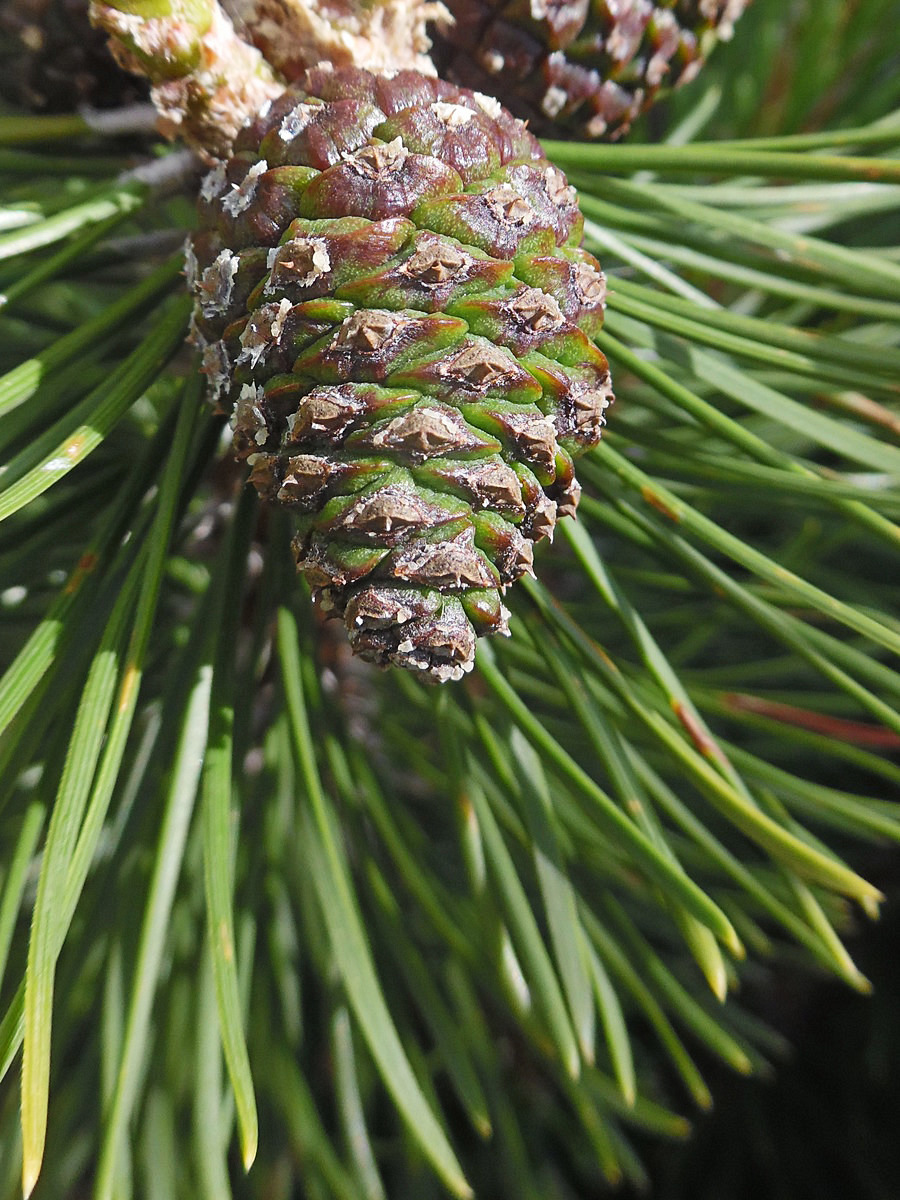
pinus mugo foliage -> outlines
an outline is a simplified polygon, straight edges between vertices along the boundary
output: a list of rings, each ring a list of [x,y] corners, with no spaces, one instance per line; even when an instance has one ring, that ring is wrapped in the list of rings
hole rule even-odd
[[[584,1197],[619,1179],[642,1180],[633,1130],[681,1139],[711,1098],[699,1065],[712,1056],[745,1074],[778,1059],[782,1043],[733,992],[797,961],[866,989],[842,940],[879,902],[878,887],[857,875],[865,842],[897,843],[899,414],[900,261],[896,248],[900,95],[883,34],[886,6],[818,3],[789,30],[775,0],[756,0],[742,20],[750,52],[733,44],[678,103],[661,145],[543,144],[579,190],[588,249],[608,271],[608,312],[597,344],[612,367],[618,400],[601,443],[579,460],[580,508],[535,555],[535,574],[508,592],[511,636],[480,643],[474,672],[439,688],[361,663],[313,608],[294,570],[288,514],[255,499],[184,342],[191,306],[181,271],[199,180],[178,150],[96,136],[79,116],[0,119],[0,292],[0,661],[0,1198],[13,1197],[40,1172],[36,1197],[438,1197]],[[809,66],[842,55],[852,78],[828,67],[813,87]]]

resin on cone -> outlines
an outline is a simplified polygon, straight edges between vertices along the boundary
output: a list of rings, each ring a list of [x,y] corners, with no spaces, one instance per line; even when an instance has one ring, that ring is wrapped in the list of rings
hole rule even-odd
[[[611,392],[607,361],[591,340],[603,319],[605,281],[596,259],[581,249],[582,221],[573,190],[524,126],[491,99],[410,70],[390,76],[318,67],[240,133],[231,158],[206,177],[200,203],[200,226],[188,251],[188,276],[196,298],[194,325],[213,399],[231,415],[236,453],[251,464],[251,480],[265,499],[290,508],[296,521],[295,556],[324,609],[343,617],[353,650],[370,661],[418,670],[438,681],[458,678],[472,666],[477,635],[508,632],[502,591],[532,567],[533,542],[552,535],[557,518],[575,513],[579,493],[572,458],[598,441]]]
[[[748,0],[462,0],[445,0],[453,20],[438,23],[433,54],[439,73],[465,85],[489,91],[541,133],[564,130],[584,136],[613,138],[621,136],[663,88],[672,88],[693,78],[715,40],[728,39]]]

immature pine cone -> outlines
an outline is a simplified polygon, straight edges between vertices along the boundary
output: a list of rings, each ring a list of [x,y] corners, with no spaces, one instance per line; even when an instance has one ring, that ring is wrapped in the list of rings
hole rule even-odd
[[[597,261],[579,247],[583,227],[574,192],[528,131],[495,101],[412,71],[380,77],[361,70],[317,67],[238,136],[233,157],[206,177],[200,203],[200,228],[188,253],[188,275],[196,296],[194,331],[214,398],[232,417],[235,451],[252,465],[251,480],[265,499],[291,507],[297,521],[296,558],[326,610],[343,616],[353,650],[371,661],[422,670],[438,681],[458,678],[473,665],[476,634],[508,632],[500,592],[532,567],[532,542],[551,535],[558,516],[574,514],[579,494],[571,456],[596,443],[611,396],[608,362],[590,340],[602,323],[605,283]]]
[[[433,54],[439,73],[466,85],[492,92],[540,133],[563,129],[585,136],[615,138],[626,132],[631,122],[653,101],[662,86],[672,88],[693,78],[715,40],[728,39],[748,0],[544,0],[444,0],[455,22],[439,23]]]

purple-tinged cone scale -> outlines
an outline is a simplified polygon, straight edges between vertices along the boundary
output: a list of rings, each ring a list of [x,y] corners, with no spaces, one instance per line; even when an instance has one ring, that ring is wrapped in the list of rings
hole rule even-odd
[[[188,277],[196,299],[194,329],[213,401],[231,416],[235,453],[251,467],[250,479],[264,499],[290,508],[296,524],[295,557],[324,610],[343,618],[352,649],[366,660],[420,671],[434,681],[456,680],[472,667],[477,636],[509,632],[502,592],[533,565],[533,542],[552,536],[557,518],[574,515],[579,493],[572,459],[597,442],[612,395],[607,361],[592,341],[602,322],[606,283],[597,261],[580,247],[583,223],[573,190],[527,129],[490,98],[411,71],[388,75],[318,66],[239,134],[232,157],[206,177],[200,201],[200,226],[188,249]]]

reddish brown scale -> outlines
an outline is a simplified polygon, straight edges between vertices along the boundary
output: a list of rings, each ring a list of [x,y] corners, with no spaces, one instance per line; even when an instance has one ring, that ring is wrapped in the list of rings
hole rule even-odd
[[[480,194],[455,194],[421,205],[415,214],[418,222],[425,224],[435,232],[455,238],[496,258],[514,261],[518,254],[549,253],[556,248],[555,229],[549,220],[542,221],[540,215],[514,187],[505,181],[493,182]]]
[[[387,453],[394,459],[410,466],[418,465],[436,456],[476,454],[500,451],[499,443],[471,428],[456,409],[438,404],[420,404],[411,410],[350,435],[345,442],[347,450],[356,453]]]
[[[518,519],[527,515],[520,478],[498,453],[479,461],[457,461],[443,456],[412,472],[414,478],[426,487],[441,488],[466,499],[475,509],[490,508],[513,519]]]
[[[598,263],[578,247],[582,226],[573,191],[524,127],[486,98],[410,71],[387,77],[317,68],[240,135],[237,154],[204,183],[199,229],[189,254],[189,274],[197,301],[194,328],[214,397],[232,416],[235,452],[251,464],[251,480],[265,499],[291,508],[297,522],[294,554],[325,610],[343,617],[353,649],[375,662],[419,670],[432,680],[456,679],[472,666],[477,635],[508,631],[500,591],[533,567],[533,542],[551,536],[558,517],[574,514],[579,492],[571,455],[596,443],[611,394],[606,360],[590,340],[602,321],[604,282]]]
[[[384,112],[369,102],[349,99],[331,104],[297,103],[295,99],[276,126],[267,133],[258,146],[258,154],[272,165],[306,165],[322,171],[340,162],[348,155],[366,146],[373,130],[384,121]]]
[[[474,249],[447,237],[441,237],[428,231],[416,231],[404,247],[404,257],[379,273],[362,277],[339,286],[337,295],[366,308],[380,302],[390,308],[415,308],[426,312],[443,311],[460,299],[488,291],[508,283],[513,276],[514,264],[495,260]]]
[[[475,545],[474,526],[466,525],[451,531],[440,530],[437,537],[417,539],[387,556],[384,564],[386,576],[420,587],[451,592],[459,592],[471,589],[489,589],[499,587],[501,582],[500,572]]]
[[[529,351],[546,347],[550,353],[563,336],[578,336],[579,350],[583,345],[586,353],[590,353],[591,345],[576,327],[567,321],[556,300],[539,289],[522,286],[510,295],[506,294],[496,298],[463,300],[454,305],[454,315],[463,318],[473,332],[488,337],[497,344],[510,350],[518,357]]]
[[[345,284],[352,284],[362,272],[371,272],[387,265],[405,247],[416,230],[412,222],[400,217],[371,222],[359,217],[350,217],[324,224],[299,218],[291,223],[281,244],[270,256],[269,271],[258,293],[250,297],[250,303],[258,302],[273,294],[284,295],[298,302],[333,294],[348,299],[339,293]]]
[[[390,391],[366,384],[345,384],[340,386],[315,388],[302,398],[290,422],[285,444],[289,446],[324,439],[331,444],[389,413],[409,408],[420,399],[417,392],[400,390]]]
[[[458,194],[463,183],[455,170],[431,156],[407,152],[398,138],[391,142],[368,145],[346,160],[330,168],[315,179],[307,190],[301,211],[306,215],[320,217],[337,217],[350,213],[373,220],[414,214],[419,205],[441,196]]]
[[[437,89],[445,87],[440,81],[429,79],[417,71],[405,70],[391,74],[374,74],[362,68],[343,67],[336,72],[327,62],[306,70],[299,85],[303,90],[327,102],[340,101],[349,97],[369,100],[377,104],[388,117],[406,108],[423,105],[441,97]]]
[[[425,107],[405,110],[383,122],[381,134],[389,143],[399,136],[407,150],[434,157],[454,170],[466,186],[494,172],[503,164],[493,133],[493,124],[485,114],[478,113],[467,106],[438,101]]]
[[[466,323],[442,314],[398,313],[375,309],[359,309],[333,333],[301,354],[295,362],[295,370],[320,382],[390,382],[401,385],[413,383],[423,354],[440,353],[437,364],[444,364],[444,350],[465,337]],[[443,366],[437,365],[439,375]]]
[[[580,245],[583,233],[583,218],[577,203],[576,193],[559,169],[546,163],[540,164],[511,164],[502,176],[506,184],[527,200],[542,222],[546,221],[554,229],[556,245]]]
[[[554,299],[567,319],[578,326],[589,336],[595,336],[602,327],[606,293],[605,277],[593,257],[579,250],[569,249],[565,256],[545,255],[521,256],[516,260],[516,274],[524,283],[543,291]]]

